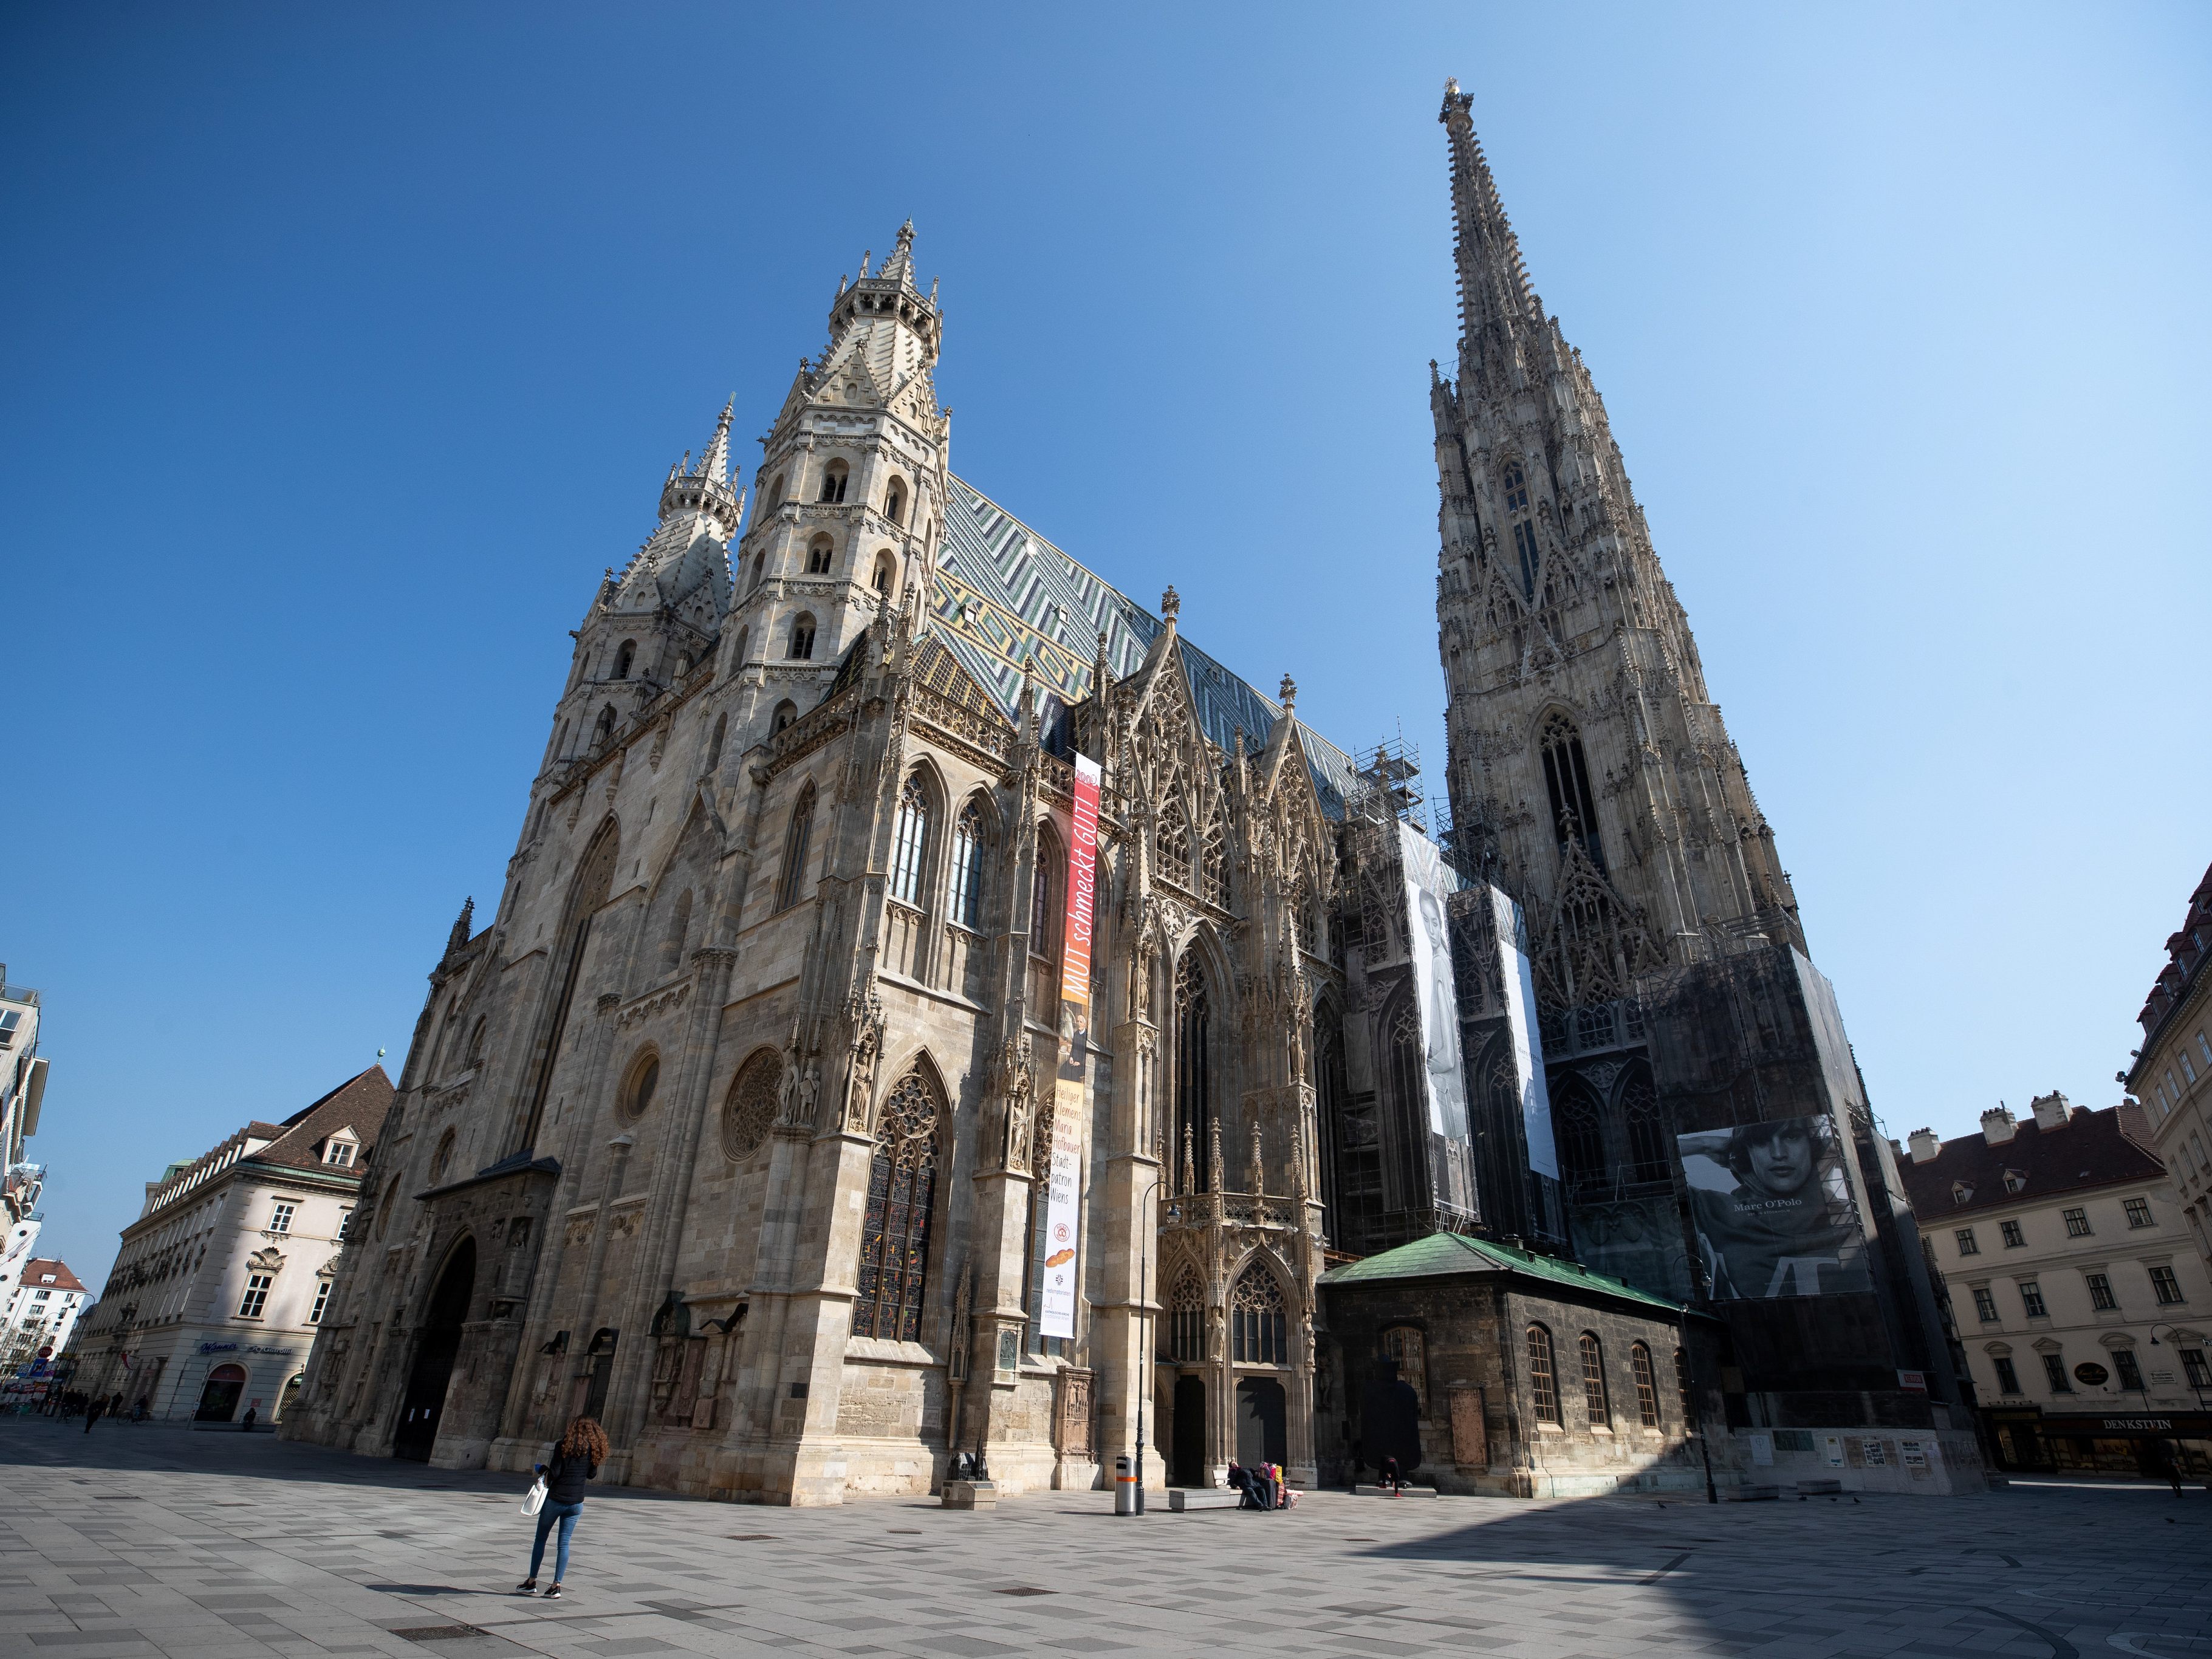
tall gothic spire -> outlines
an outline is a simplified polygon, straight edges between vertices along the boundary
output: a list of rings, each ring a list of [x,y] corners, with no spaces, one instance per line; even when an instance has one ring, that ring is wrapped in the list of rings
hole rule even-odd
[[[1530,282],[1521,252],[1471,119],[1472,95],[1462,92],[1455,79],[1448,80],[1439,120],[1448,129],[1455,226],[1455,257],[1461,304],[1462,374],[1483,362],[1486,347],[1508,347],[1523,330],[1544,328],[1544,308]]]
[[[728,481],[728,437],[734,410],[734,392],[720,415],[714,436],[702,456],[698,473],[712,483],[726,484]]]

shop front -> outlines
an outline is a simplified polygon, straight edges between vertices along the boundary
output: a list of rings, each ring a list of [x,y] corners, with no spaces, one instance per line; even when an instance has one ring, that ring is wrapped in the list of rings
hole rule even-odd
[[[2074,1473],[2166,1479],[2169,1462],[2178,1462],[2187,1479],[2212,1480],[2212,1412],[2142,1412],[2126,1413],[2049,1413],[2033,1407],[1991,1410],[1987,1415],[2002,1468],[2021,1473]]]

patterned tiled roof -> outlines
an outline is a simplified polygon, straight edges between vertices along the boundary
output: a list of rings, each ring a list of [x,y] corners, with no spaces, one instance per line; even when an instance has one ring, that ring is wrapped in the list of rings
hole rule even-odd
[[[1070,706],[1090,696],[1099,632],[1106,633],[1106,665],[1117,679],[1136,673],[1165,624],[1155,616],[956,476],[949,501],[931,629],[1010,714],[1018,703],[1025,662],[1041,686]],[[1182,659],[1202,728],[1211,740],[1229,750],[1241,729],[1248,754],[1264,749],[1284,715],[1282,704],[1266,696],[1179,634]],[[1300,720],[1295,726],[1325,812],[1339,819],[1357,779],[1351,757]]]

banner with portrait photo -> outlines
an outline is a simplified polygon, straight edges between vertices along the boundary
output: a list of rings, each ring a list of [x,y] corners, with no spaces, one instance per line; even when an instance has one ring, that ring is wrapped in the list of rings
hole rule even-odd
[[[1846,1154],[1831,1116],[1822,1114],[1680,1134],[1677,1138],[1706,1281],[1713,1299],[1765,1299],[1872,1291],[1864,1230],[1843,1163]]]
[[[1408,824],[1399,823],[1401,859],[1407,886],[1409,953],[1415,1001],[1423,1041],[1429,1127],[1433,1133],[1463,1141],[1469,1135],[1455,980],[1447,926],[1445,897],[1457,884],[1435,844]]]

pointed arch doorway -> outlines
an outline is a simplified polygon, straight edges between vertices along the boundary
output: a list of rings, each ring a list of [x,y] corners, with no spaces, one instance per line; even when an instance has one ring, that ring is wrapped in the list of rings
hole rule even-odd
[[[403,1401],[392,1450],[393,1457],[426,1462],[431,1455],[473,1288],[476,1252],[473,1238],[467,1238],[453,1252],[431,1297]]]
[[[1206,1385],[1201,1377],[1187,1375],[1176,1377],[1174,1389],[1171,1446],[1174,1466],[1170,1474],[1171,1484],[1186,1486],[1210,1486],[1206,1448]]]

